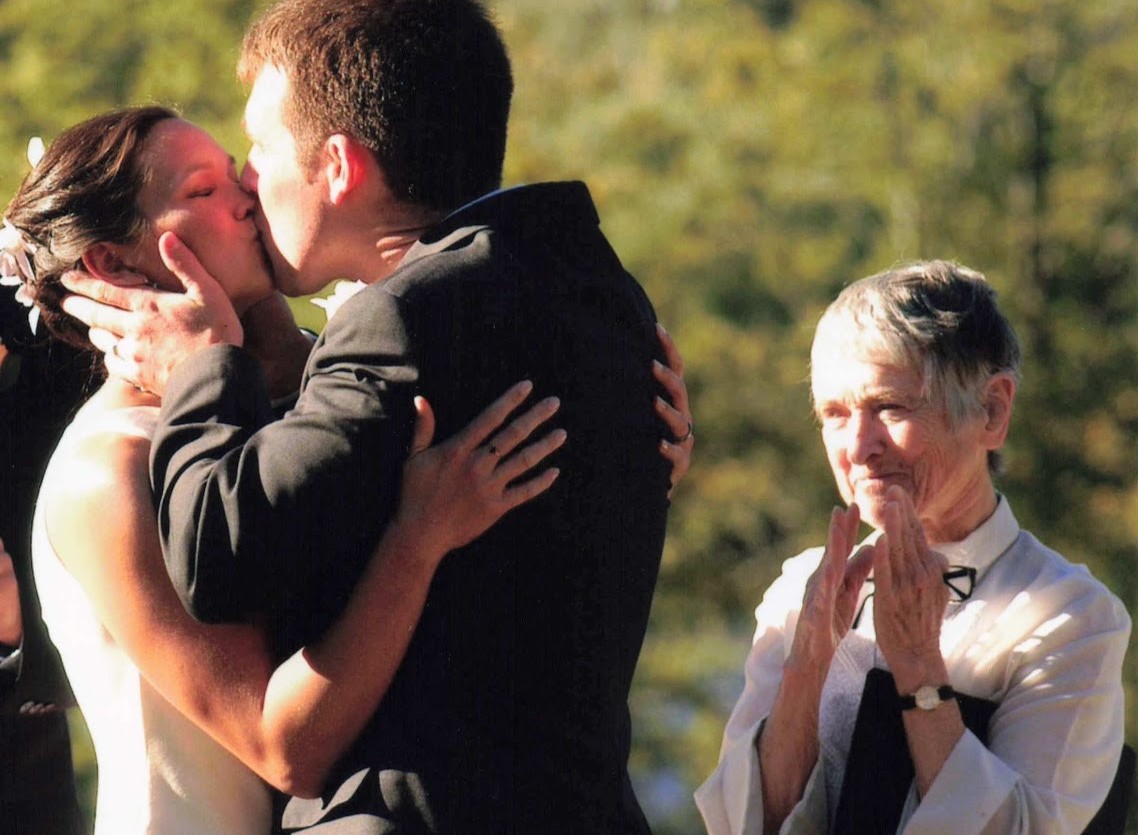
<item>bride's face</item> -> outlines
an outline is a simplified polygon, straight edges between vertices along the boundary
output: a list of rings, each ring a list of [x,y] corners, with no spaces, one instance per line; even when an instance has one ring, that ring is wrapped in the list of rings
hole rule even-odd
[[[138,205],[152,231],[130,254],[130,265],[167,289],[180,289],[181,285],[165,267],[158,253],[157,240],[165,231],[173,232],[192,250],[204,267],[221,285],[240,314],[273,291],[263,245],[253,220],[254,200],[239,184],[234,161],[206,131],[181,119],[167,119],[151,128],[141,162],[149,175],[138,197]]]

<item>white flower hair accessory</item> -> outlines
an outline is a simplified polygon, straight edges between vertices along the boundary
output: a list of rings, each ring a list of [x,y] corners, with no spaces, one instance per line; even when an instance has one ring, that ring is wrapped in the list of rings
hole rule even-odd
[[[34,136],[30,138],[26,152],[28,160],[33,169],[36,167],[43,156],[45,152],[45,144],[42,138],[38,136]]]
[[[32,292],[35,282],[35,275],[31,258],[37,250],[37,246],[5,218],[0,233],[0,286],[16,286],[15,300],[29,308],[29,326],[34,334],[37,330],[39,316],[39,310],[34,304]]]
[[[5,217],[0,232],[0,286],[16,286],[15,300],[29,308],[29,325],[32,332],[36,332],[39,319],[39,309],[35,306],[32,291],[35,281],[32,257],[37,250],[37,246]],[[26,152],[28,162],[34,170],[45,153],[45,143],[40,136],[32,136],[29,141]]]

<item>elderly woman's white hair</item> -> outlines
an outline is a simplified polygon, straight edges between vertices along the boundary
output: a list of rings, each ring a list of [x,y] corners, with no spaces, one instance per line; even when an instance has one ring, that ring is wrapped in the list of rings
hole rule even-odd
[[[1019,381],[1021,352],[1015,332],[996,304],[996,293],[981,273],[953,262],[934,260],[908,264],[864,278],[846,287],[826,310],[817,327],[811,355],[812,367],[835,351],[854,354],[861,359],[922,370],[925,395],[931,403],[944,407],[953,428],[984,409],[985,384],[996,374],[1007,374]],[[1001,463],[997,452],[989,455],[989,468],[996,473]]]

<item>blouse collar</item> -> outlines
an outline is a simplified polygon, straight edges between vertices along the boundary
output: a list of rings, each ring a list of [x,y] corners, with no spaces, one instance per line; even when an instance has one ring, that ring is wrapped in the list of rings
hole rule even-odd
[[[964,539],[954,543],[938,543],[932,547],[944,556],[950,565],[975,568],[981,576],[992,563],[1014,543],[1020,532],[1020,527],[1006,499],[999,494],[996,509],[989,518]]]

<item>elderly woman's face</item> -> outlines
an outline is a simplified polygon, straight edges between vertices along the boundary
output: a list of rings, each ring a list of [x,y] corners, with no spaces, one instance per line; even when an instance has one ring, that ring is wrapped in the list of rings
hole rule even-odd
[[[879,529],[883,524],[884,498],[888,486],[899,485],[911,495],[928,539],[935,542],[956,541],[974,529],[969,510],[992,496],[983,431],[984,417],[972,417],[953,430],[944,406],[930,403],[924,395],[921,370],[859,358],[838,340],[829,345],[816,346],[812,362],[812,390],[825,448],[839,490],[846,503],[857,502],[863,519]]]

